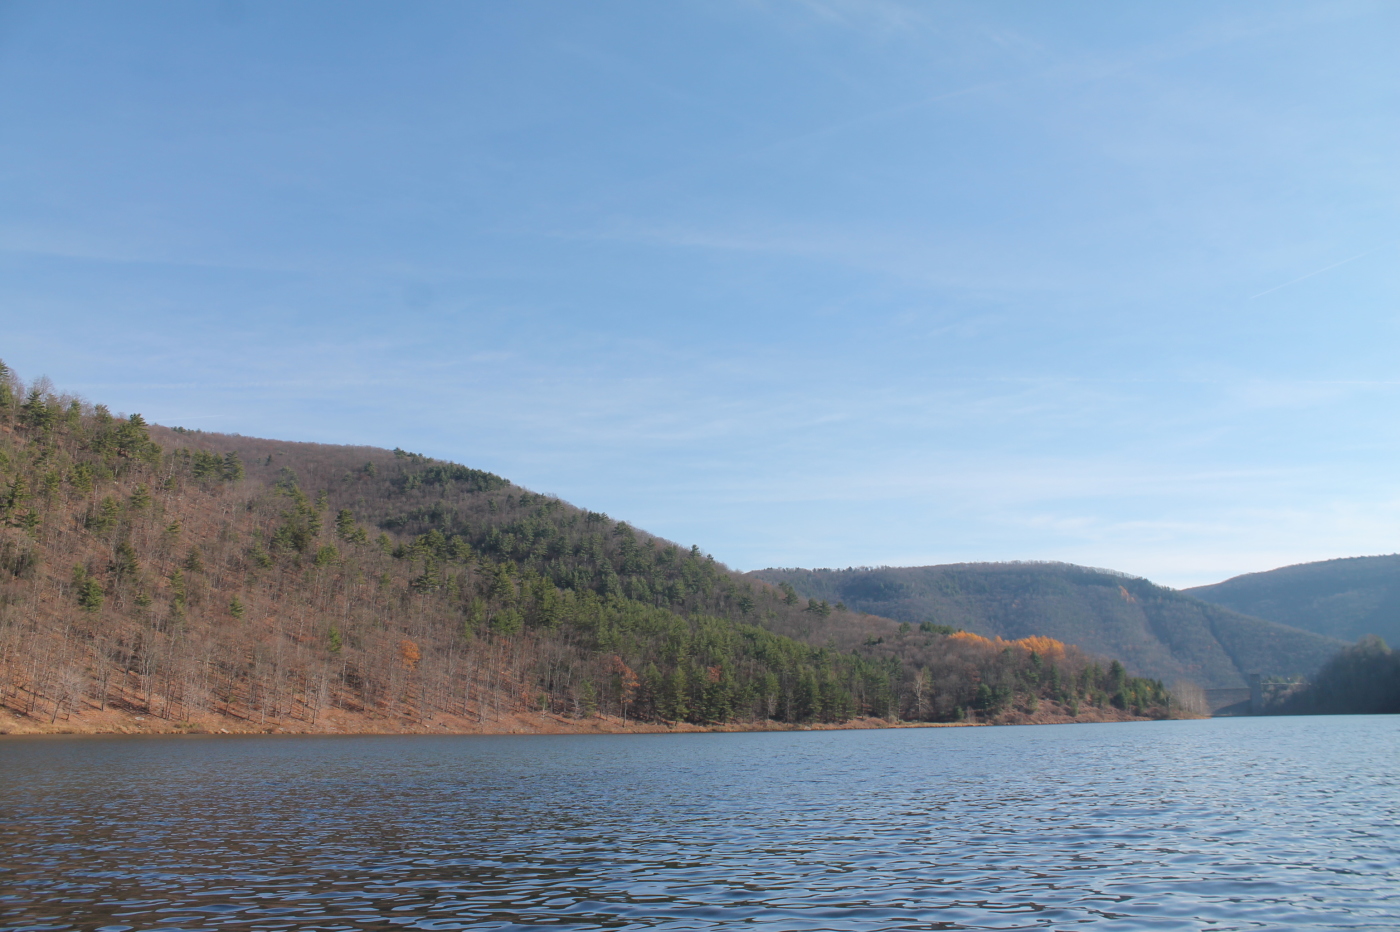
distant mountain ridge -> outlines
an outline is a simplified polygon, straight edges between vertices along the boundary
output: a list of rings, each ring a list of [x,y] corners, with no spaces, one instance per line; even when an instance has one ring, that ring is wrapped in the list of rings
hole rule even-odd
[[[1190,596],[1240,612],[1330,637],[1353,641],[1369,634],[1379,635],[1391,645],[1400,644],[1400,554],[1343,558],[1288,566],[1269,571],[1240,575],[1220,583],[1182,590]]]
[[[1248,673],[1282,676],[1309,675],[1345,645],[1342,641],[1242,613],[1115,571],[1052,563],[1003,563],[841,570],[767,569],[749,574],[770,583],[791,585],[800,594],[914,624],[944,625],[1008,639],[1042,635],[1123,660],[1131,672],[1171,682],[1187,679],[1209,689],[1244,686]]]

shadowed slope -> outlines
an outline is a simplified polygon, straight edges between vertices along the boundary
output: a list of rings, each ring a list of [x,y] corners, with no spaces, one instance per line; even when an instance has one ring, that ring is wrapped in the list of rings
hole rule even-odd
[[[1330,638],[1240,614],[1140,579],[1108,571],[1063,564],[956,564],[926,567],[835,570],[768,569],[749,574],[758,579],[789,584],[804,595],[841,602],[858,609],[913,623],[944,625],[1011,639],[1037,634],[1075,644],[1091,652],[1120,658],[1135,673],[1171,682],[1182,678],[1210,688],[1242,686],[1248,673],[1282,676],[1311,673],[1344,645]]]
[[[1372,633],[1391,643],[1400,643],[1400,555],[1390,555],[1346,558],[1289,566],[1270,571],[1242,575],[1220,583],[1183,590],[1191,596],[1241,612],[1330,637],[1353,641]]]

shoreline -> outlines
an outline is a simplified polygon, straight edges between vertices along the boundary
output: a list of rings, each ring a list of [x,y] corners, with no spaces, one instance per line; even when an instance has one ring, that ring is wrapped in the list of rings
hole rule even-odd
[[[838,723],[785,723],[772,721],[707,724],[623,721],[617,716],[601,714],[577,718],[554,713],[524,712],[507,714],[484,723],[457,716],[440,715],[424,720],[405,715],[367,714],[329,710],[314,723],[304,721],[254,722],[213,713],[190,720],[172,720],[121,710],[91,711],[51,723],[0,708],[0,737],[148,735],[302,735],[545,735],[722,733],[980,727],[1005,725],[1080,724],[1154,720],[1116,710],[1088,709],[1076,717],[1054,708],[1031,713],[1013,710],[992,721],[927,722],[861,717]]]

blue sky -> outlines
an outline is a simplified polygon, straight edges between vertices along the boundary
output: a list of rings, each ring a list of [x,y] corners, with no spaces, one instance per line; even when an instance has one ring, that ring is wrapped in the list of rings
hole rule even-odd
[[[524,2],[504,3],[6,3],[0,6],[0,356],[20,372],[162,423],[281,438],[397,446],[486,469],[705,550],[739,569],[1045,558],[1111,567],[1181,587],[1298,561],[1400,550],[1398,286],[1400,6],[1381,2],[1261,3]]]

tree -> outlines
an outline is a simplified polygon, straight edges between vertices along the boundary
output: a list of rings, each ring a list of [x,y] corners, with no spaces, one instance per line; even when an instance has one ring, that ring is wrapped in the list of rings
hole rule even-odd
[[[54,413],[43,393],[40,389],[35,388],[30,391],[27,399],[21,407],[21,424],[34,431],[47,431],[53,427],[55,419]]]
[[[580,684],[576,700],[576,707],[582,715],[590,717],[597,713],[597,696],[596,689],[591,679],[586,679]]]
[[[723,722],[728,720],[732,713],[732,701],[730,681],[722,664],[716,664],[706,668],[700,703],[699,716],[703,721],[714,722]]]
[[[1125,668],[1116,658],[1111,664],[1107,676],[1105,691],[1109,696],[1112,704],[1121,709],[1127,708],[1129,701],[1127,686],[1127,678]]]
[[[19,526],[19,517],[21,510],[30,497],[28,485],[22,475],[17,475],[11,482],[0,503],[10,526]]]
[[[690,716],[688,678],[683,666],[677,666],[673,671],[666,675],[663,682],[661,715],[664,719],[674,721],[685,721]]]
[[[925,667],[918,667],[912,679],[912,691],[914,699],[913,716],[916,720],[924,720],[926,715],[925,699],[928,686],[928,675]]]
[[[181,568],[176,568],[169,578],[172,604],[177,611],[181,610],[185,607],[188,595],[186,581]]]
[[[77,589],[77,602],[84,611],[90,614],[95,614],[102,609],[104,602],[104,595],[102,587],[98,581],[91,577],[85,577]]]
[[[1381,638],[1371,634],[1343,650],[1324,665],[1311,683],[1294,690],[1273,707],[1278,711],[1294,714],[1386,714],[1400,713],[1400,651],[1391,650]]]
[[[663,698],[663,691],[664,679],[654,661],[648,663],[641,680],[640,695],[648,714],[654,717],[659,717]]]
[[[136,552],[129,539],[124,539],[116,546],[113,559],[109,565],[109,571],[115,582],[120,583],[136,580],[139,575],[140,569]]]
[[[639,677],[623,660],[621,656],[613,655],[613,663],[617,686],[617,699],[622,712],[623,725],[626,724],[629,707],[635,699],[640,683]]]
[[[0,360],[0,415],[8,415],[14,407],[15,401],[15,393],[13,385],[13,372]]]
[[[120,515],[120,506],[114,497],[109,495],[103,498],[98,507],[89,513],[87,520],[87,527],[99,535],[104,535],[111,532],[117,525]]]
[[[523,626],[523,618],[520,612],[513,608],[507,608],[495,614],[491,622],[492,630],[502,636],[510,636],[519,633]]]
[[[246,475],[245,467],[236,453],[231,451],[225,454],[223,462],[221,479],[226,482],[234,483],[242,481]]]

